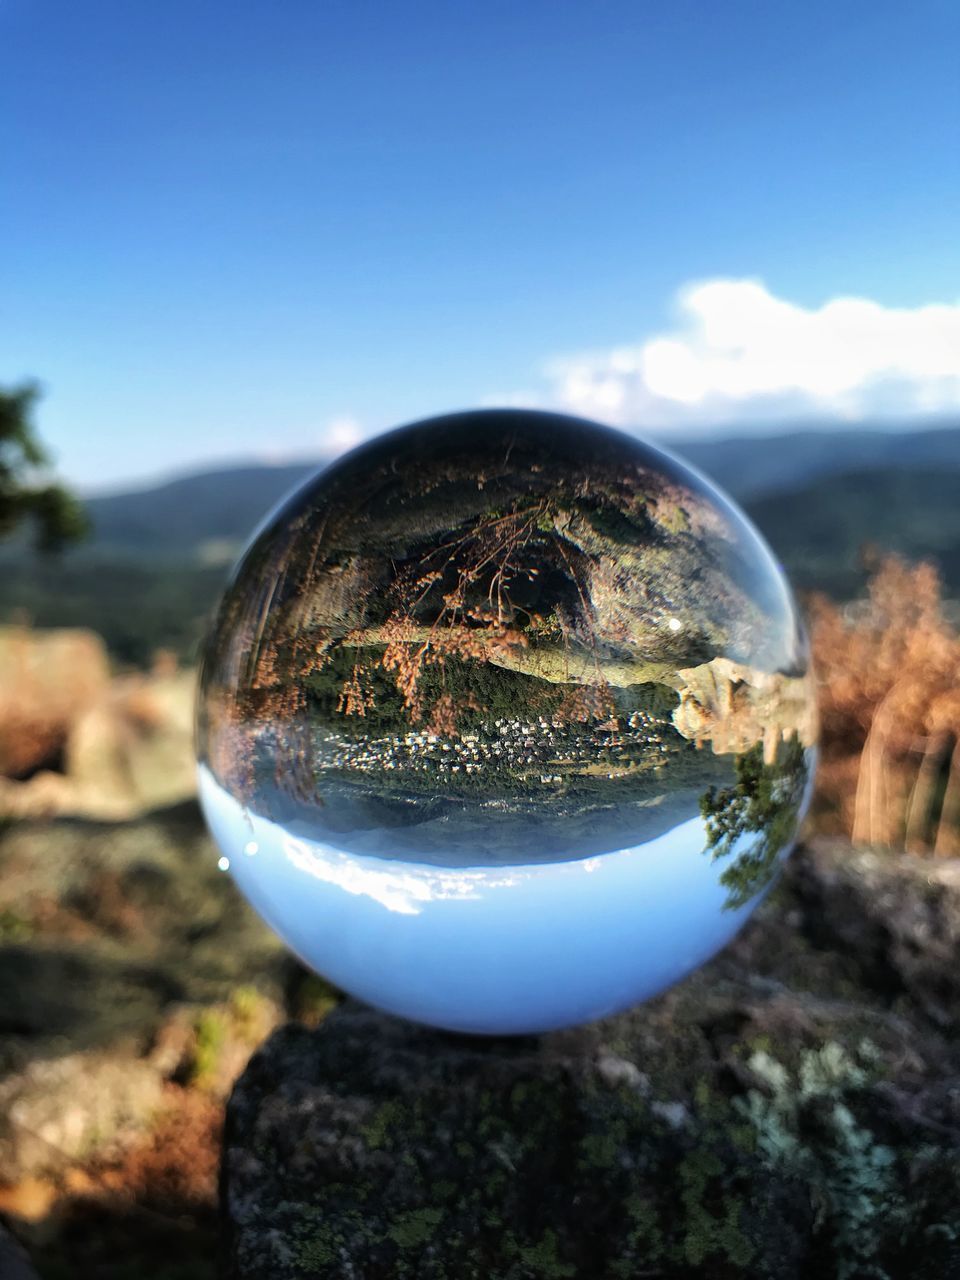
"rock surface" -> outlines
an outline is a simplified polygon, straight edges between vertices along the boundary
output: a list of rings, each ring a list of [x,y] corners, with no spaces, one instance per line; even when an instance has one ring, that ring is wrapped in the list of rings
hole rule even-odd
[[[14,1239],[0,1225],[0,1280],[38,1280],[37,1274],[30,1264],[25,1253]]]
[[[57,629],[38,631],[22,626],[0,626],[0,775],[20,776],[31,772],[62,751],[70,725],[106,694],[109,684],[109,662],[104,642],[93,632],[80,629]]]
[[[276,1032],[247,1066],[228,1107],[222,1205],[227,1273],[236,1280],[436,1278],[522,1280],[528,1277],[803,1278],[947,1280],[960,1274],[960,1050],[955,1033],[960,867],[852,852],[845,846],[822,843],[796,853],[787,880],[738,940],[717,960],[657,1001],[599,1024],[538,1038],[497,1042],[444,1035],[347,1003],[313,1031],[290,1025]]]
[[[0,627],[0,815],[13,818],[70,815],[109,820],[127,820],[193,796],[195,788],[193,725],[195,672],[177,669],[174,662],[160,659],[151,674],[132,674],[111,678],[107,654],[102,640],[90,631],[64,629],[37,631],[24,627]]]
[[[89,1156],[151,1123],[166,1079],[198,1079],[212,1093],[224,1093],[254,1047],[283,1016],[292,966],[284,947],[239,897],[230,880],[216,869],[217,855],[194,804],[184,804],[125,825],[67,820],[19,823],[0,836],[0,1181],[9,1182]]]

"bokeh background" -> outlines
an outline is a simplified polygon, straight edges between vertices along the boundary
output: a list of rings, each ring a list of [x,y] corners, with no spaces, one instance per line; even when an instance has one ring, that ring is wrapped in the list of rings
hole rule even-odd
[[[348,447],[386,428],[430,413],[493,404],[561,409],[647,435],[690,459],[745,506],[791,576],[808,617],[821,689],[822,767],[807,839],[936,861],[960,857],[960,85],[960,14],[948,3],[672,4],[324,3],[123,3],[0,3],[0,263],[0,1209],[50,1277],[209,1277],[216,1249],[216,1172],[223,1099],[254,1045],[288,1016],[318,1023],[339,996],[290,960],[220,878],[193,799],[192,704],[196,651],[230,564],[259,519],[292,485]]]

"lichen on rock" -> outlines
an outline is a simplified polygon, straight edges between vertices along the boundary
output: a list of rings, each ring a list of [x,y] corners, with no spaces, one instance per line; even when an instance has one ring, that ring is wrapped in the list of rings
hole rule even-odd
[[[292,1025],[278,1031],[251,1061],[229,1104],[223,1187],[227,1272],[236,1279],[317,1280],[321,1277],[524,1280],[528,1277],[797,1278],[812,1276],[946,1279],[960,1273],[960,1116],[953,1084],[958,1065],[955,1039],[928,994],[929,976],[906,944],[923,918],[939,965],[945,932],[960,919],[960,896],[946,867],[934,890],[929,869],[899,858],[873,869],[875,901],[887,903],[891,929],[901,936],[885,970],[871,960],[879,916],[856,908],[850,850],[823,845],[799,853],[793,873],[740,939],[718,960],[657,1001],[602,1023],[536,1038],[494,1041],[444,1035],[347,1003],[314,1030]],[[931,927],[931,894],[940,928]]]

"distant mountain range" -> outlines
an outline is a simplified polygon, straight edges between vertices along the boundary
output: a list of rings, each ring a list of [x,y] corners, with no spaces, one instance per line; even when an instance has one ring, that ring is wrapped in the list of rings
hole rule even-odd
[[[913,432],[886,432],[875,430],[798,431],[773,437],[745,436],[718,440],[694,439],[668,442],[670,448],[709,476],[742,503],[755,510],[762,528],[770,518],[780,531],[783,522],[778,515],[779,504],[767,505],[771,495],[782,495],[790,508],[806,512],[824,505],[817,493],[819,483],[830,480],[829,492],[836,498],[838,477],[849,474],[876,477],[875,490],[883,527],[872,533],[871,481],[865,477],[856,482],[857,516],[864,521],[864,538],[890,532],[895,516],[885,507],[895,488],[897,510],[907,524],[919,519],[925,529],[931,525],[930,512],[918,509],[925,506],[923,481],[897,487],[891,476],[909,472],[945,476],[960,473],[960,426]],[[94,524],[94,536],[83,551],[86,556],[109,554],[136,558],[191,559],[212,563],[230,557],[260,520],[284,495],[324,464],[322,459],[281,466],[261,464],[241,465],[179,477],[145,489],[89,499],[87,505]]]
[[[86,506],[93,523],[93,536],[82,549],[82,555],[100,555],[107,553],[137,558],[221,560],[232,557],[262,518],[281,498],[325,463],[321,460],[281,466],[261,464],[240,465],[178,477],[149,488],[87,499]]]
[[[183,476],[141,490],[89,498],[87,505],[95,529],[91,540],[55,561],[39,562],[22,547],[7,543],[2,550],[0,620],[21,613],[41,625],[89,625],[103,631],[117,657],[142,663],[156,647],[168,646],[188,654],[219,591],[225,570],[268,510],[325,462],[320,459],[281,466],[239,465]],[[875,430],[797,431],[773,437],[671,440],[668,445],[740,501],[769,541],[798,589],[821,589],[838,598],[850,598],[863,587],[858,550],[867,543],[915,558],[934,558],[941,570],[949,594],[960,598],[960,426],[934,430],[886,432]]]
[[[716,439],[692,439],[668,445],[707,474],[741,502],[782,491],[801,490],[821,478],[854,472],[871,472],[893,469],[960,471],[960,425],[934,429],[898,431],[838,427],[833,430],[799,430],[773,436],[745,436]]]
[[[896,551],[911,559],[931,559],[938,565],[948,594],[960,598],[960,466],[943,464],[935,468],[886,467],[821,476],[799,487],[745,501],[746,510],[781,559],[795,587],[801,590],[817,589],[842,600],[856,595],[864,582],[860,551],[867,545],[881,551]]]

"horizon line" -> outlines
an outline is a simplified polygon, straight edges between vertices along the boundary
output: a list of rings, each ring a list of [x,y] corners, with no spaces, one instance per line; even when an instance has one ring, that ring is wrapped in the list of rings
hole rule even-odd
[[[920,420],[908,417],[892,418],[837,419],[823,417],[796,419],[780,423],[719,423],[680,430],[674,427],[615,427],[628,435],[647,438],[657,445],[682,453],[685,444],[721,444],[750,439],[762,440],[801,435],[815,435],[841,432],[892,436],[899,434],[920,435],[960,428],[960,414],[943,413]],[[318,451],[292,452],[278,456],[270,453],[226,454],[206,460],[186,461],[169,469],[164,468],[98,484],[76,483],[56,472],[84,501],[146,492],[188,479],[224,472],[256,468],[321,467],[352,450],[348,449]],[[371,433],[357,442],[357,447],[389,431],[385,428]]]

